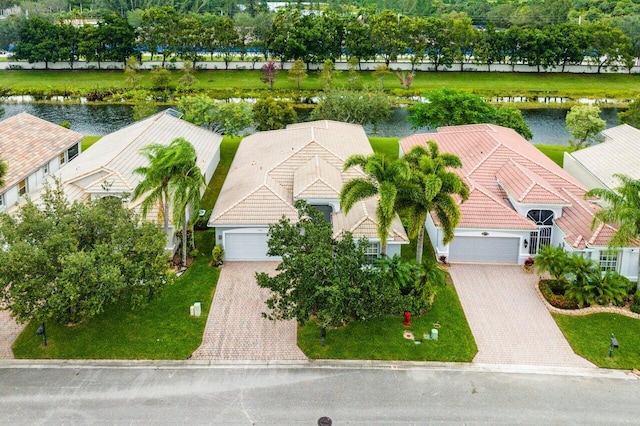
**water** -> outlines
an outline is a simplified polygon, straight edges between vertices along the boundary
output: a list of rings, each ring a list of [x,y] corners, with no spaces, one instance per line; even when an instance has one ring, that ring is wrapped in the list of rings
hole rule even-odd
[[[5,110],[5,117],[9,117],[24,111],[59,125],[63,121],[69,121],[73,130],[86,135],[104,135],[117,130],[133,122],[133,111],[131,106],[125,105],[41,104],[25,103],[8,103],[3,105]],[[523,110],[524,119],[530,127],[534,135],[532,143],[538,144],[567,145],[570,137],[565,127],[565,117],[568,110],[553,108]],[[403,137],[416,133],[433,132],[428,128],[423,128],[412,130],[406,119],[408,111],[402,108],[393,109],[391,117],[387,122],[378,125],[376,133],[371,126],[364,126],[369,135],[391,137]],[[601,116],[606,122],[607,128],[618,125],[616,108],[602,109]]]

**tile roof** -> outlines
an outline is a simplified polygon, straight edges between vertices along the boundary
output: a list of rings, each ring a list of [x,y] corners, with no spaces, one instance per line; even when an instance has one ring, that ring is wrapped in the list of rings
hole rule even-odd
[[[79,133],[23,112],[0,122],[0,158],[7,162],[9,167],[5,179],[5,185],[2,189],[10,188],[42,167],[67,149],[80,142],[84,136]]]
[[[363,174],[356,167],[343,172],[344,161],[353,154],[369,154],[373,152],[362,126],[331,121],[317,121],[290,125],[286,129],[262,132],[245,137],[239,147],[209,221],[209,226],[234,225],[265,225],[276,223],[283,215],[297,221],[297,212],[294,207],[294,198],[321,198],[338,199],[341,183]],[[363,216],[365,201],[362,206],[354,207],[346,217],[340,213],[334,219],[343,225],[334,225],[337,234],[346,229],[353,229],[370,238],[376,238],[375,225],[372,230],[363,225],[353,228]],[[403,242],[408,240],[398,218],[396,226],[400,223],[400,229],[394,230],[392,238]]]
[[[439,128],[437,133],[421,134],[410,136],[401,140],[400,145],[402,152],[406,152],[416,145],[424,145],[426,141],[432,140],[438,143],[441,152],[448,152],[459,156],[464,166],[456,171],[467,180],[471,190],[469,200],[460,206],[462,216],[459,228],[533,229],[533,223],[515,211],[509,201],[509,196],[522,203],[563,205],[563,215],[554,221],[564,233],[566,243],[575,248],[583,248],[587,246],[606,246],[615,229],[606,224],[591,231],[591,226],[597,206],[583,198],[586,189],[580,183],[513,130],[494,125],[482,124]]]
[[[152,143],[167,145],[176,138],[182,137],[193,145],[197,153],[197,164],[204,173],[219,149],[222,136],[180,119],[164,111],[104,136],[88,150],[80,155],[69,165],[59,170],[55,175],[62,182],[66,197],[70,200],[79,200],[88,199],[91,193],[103,193],[107,192],[122,193],[132,192],[141,180],[143,176],[133,173],[134,169],[147,165],[148,161],[140,152],[142,148]],[[148,221],[161,221],[159,209],[153,208],[147,214]],[[144,195],[137,200],[129,203],[129,207],[139,212]]]
[[[612,174],[624,174],[636,179],[640,179],[640,130],[625,124],[602,131],[602,135],[606,137],[603,143],[566,154],[571,156],[605,185],[612,190],[621,184]]]

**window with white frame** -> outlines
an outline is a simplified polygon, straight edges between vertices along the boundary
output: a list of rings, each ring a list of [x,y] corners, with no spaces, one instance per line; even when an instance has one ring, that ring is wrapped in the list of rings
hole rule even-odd
[[[377,242],[370,242],[365,250],[365,256],[368,262],[369,263],[373,264],[376,259],[380,256],[380,244]]]
[[[70,161],[77,157],[79,153],[79,146],[80,145],[76,144],[75,145],[68,149],[67,152],[67,157],[68,161]]]
[[[605,272],[610,271],[617,271],[618,267],[619,251],[610,250],[608,251],[601,251],[599,257],[599,262],[601,271]]]
[[[19,196],[23,196],[27,193],[28,189],[27,180],[25,179],[18,183],[18,192]]]
[[[5,201],[4,194],[0,194],[0,211],[4,210],[5,206]]]
[[[66,160],[66,156],[65,152],[63,152],[59,154],[59,164],[61,165],[65,164]]]

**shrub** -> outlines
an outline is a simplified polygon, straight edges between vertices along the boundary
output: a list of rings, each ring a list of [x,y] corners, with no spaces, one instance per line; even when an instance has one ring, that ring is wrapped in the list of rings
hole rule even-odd
[[[633,298],[633,301],[630,307],[630,310],[635,313],[640,314],[640,290],[637,290]]]
[[[564,295],[564,284],[562,281],[554,280],[540,280],[539,285],[540,290],[544,298],[553,306],[560,309],[578,309],[578,303],[576,300]]]
[[[193,227],[197,230],[207,230],[208,228],[208,221],[210,217],[211,213],[211,210],[206,210],[204,214],[201,216],[199,215]]]
[[[224,250],[221,245],[217,245],[213,248],[212,253],[212,265],[215,266],[219,266],[223,263],[224,255]]]

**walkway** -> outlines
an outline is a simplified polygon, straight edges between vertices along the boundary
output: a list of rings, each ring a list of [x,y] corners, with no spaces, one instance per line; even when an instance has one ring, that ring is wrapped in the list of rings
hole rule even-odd
[[[536,274],[527,274],[518,266],[480,265],[475,264],[453,264],[449,270],[468,321],[478,346],[478,352],[473,363],[531,365],[567,367],[594,367],[594,365],[574,353],[550,314],[536,293],[535,288],[538,278]]]
[[[192,359],[208,360],[302,360],[307,359],[296,344],[297,338],[297,327],[295,321],[271,321],[261,317],[267,308],[265,303],[270,291],[258,287],[255,278],[255,271],[274,274],[278,262],[226,262],[221,271],[201,345],[192,355]]]
[[[8,311],[4,310],[0,310],[0,359],[13,359],[14,357],[11,347],[14,341],[23,330],[25,325],[16,323],[10,316]]]

